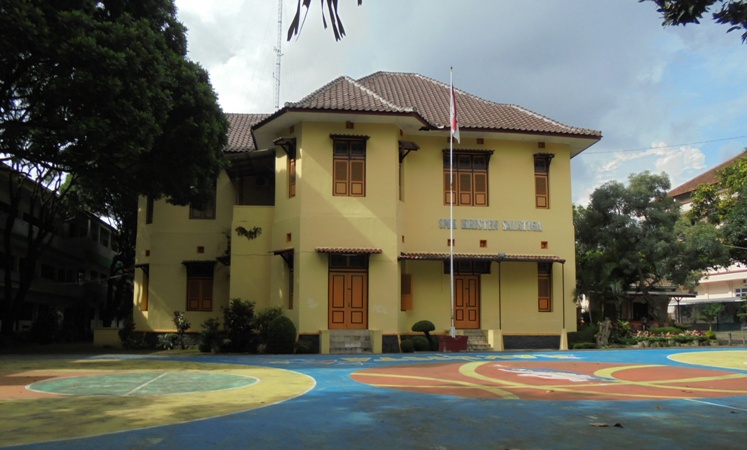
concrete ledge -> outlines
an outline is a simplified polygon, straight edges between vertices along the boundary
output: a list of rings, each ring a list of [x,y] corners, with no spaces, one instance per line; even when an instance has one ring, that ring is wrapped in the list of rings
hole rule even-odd
[[[93,341],[94,347],[105,348],[122,348],[121,341],[119,335],[119,328],[95,328],[93,335]]]

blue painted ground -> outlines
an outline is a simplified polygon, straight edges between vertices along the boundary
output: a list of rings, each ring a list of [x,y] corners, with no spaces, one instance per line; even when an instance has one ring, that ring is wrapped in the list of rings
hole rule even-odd
[[[481,353],[477,354],[442,354],[338,356],[321,355],[272,357],[268,356],[229,356],[147,357],[161,359],[276,367],[307,374],[316,380],[316,387],[304,395],[278,404],[231,415],[170,426],[164,426],[79,439],[18,447],[32,449],[121,449],[176,448],[391,449],[589,449],[611,448],[670,449],[741,449],[747,446],[747,382],[740,386],[742,394],[718,398],[609,401],[556,401],[466,398],[449,395],[412,392],[372,386],[354,381],[350,374],[363,369],[410,364],[440,364],[451,361],[557,361],[569,360],[617,363],[628,366],[637,364],[705,368],[699,365],[674,361],[668,356],[683,353],[733,352],[729,369],[717,368],[737,374],[747,374],[744,349],[732,350],[722,348],[677,348],[598,351]]]

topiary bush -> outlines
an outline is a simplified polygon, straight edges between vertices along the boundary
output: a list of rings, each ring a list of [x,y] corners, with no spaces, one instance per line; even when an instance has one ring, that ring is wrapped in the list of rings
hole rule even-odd
[[[272,354],[288,354],[293,353],[294,347],[296,340],[296,327],[290,319],[284,316],[279,316],[268,323],[267,330],[267,341],[266,352]]]
[[[400,344],[400,348],[402,353],[412,353],[415,351],[414,346],[413,340],[409,339],[405,339],[407,340],[402,340]]]
[[[435,330],[435,325],[430,321],[426,320],[422,320],[417,322],[412,326],[411,330],[417,332],[423,332],[425,336],[426,341],[428,344],[430,350],[437,350],[437,345],[432,338],[429,333]]]
[[[415,351],[428,351],[431,349],[431,345],[429,341],[426,337],[422,336],[417,336],[411,339],[413,343]]]

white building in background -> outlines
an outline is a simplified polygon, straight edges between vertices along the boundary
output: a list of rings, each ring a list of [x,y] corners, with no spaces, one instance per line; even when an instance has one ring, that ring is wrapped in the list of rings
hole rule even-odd
[[[736,328],[741,320],[737,315],[740,307],[747,299],[747,266],[740,264],[736,264],[729,267],[707,271],[700,280],[696,297],[683,299],[679,301],[672,301],[669,306],[669,314],[675,321],[687,323],[694,322],[697,317],[699,307],[709,303],[722,303],[726,306],[724,312],[719,319],[719,324],[722,329],[729,329]],[[682,203],[682,212],[690,211],[693,192],[702,184],[714,184],[718,182],[718,171],[734,163],[740,158],[747,157],[744,152],[692,179],[669,192],[669,196]]]

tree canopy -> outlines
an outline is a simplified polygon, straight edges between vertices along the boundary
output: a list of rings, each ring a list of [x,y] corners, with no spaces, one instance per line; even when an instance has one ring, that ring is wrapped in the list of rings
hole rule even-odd
[[[627,290],[639,291],[652,308],[653,315],[664,319],[668,299],[662,301],[653,294],[660,285],[693,286],[702,271],[725,260],[725,251],[719,240],[716,228],[706,223],[692,224],[680,216],[679,204],[666,194],[671,187],[667,174],[644,173],[629,176],[628,186],[616,181],[606,183],[593,192],[588,207],[578,207],[574,210],[577,262],[577,293],[588,295],[593,301],[619,301]]]
[[[172,203],[202,205],[212,196],[215,180],[223,165],[223,148],[227,141],[228,123],[218,104],[206,70],[186,58],[187,46],[184,26],[177,20],[174,0],[0,0],[0,159],[8,169],[12,183],[35,183],[34,195],[54,197],[56,203],[48,203],[47,216],[55,216],[57,206],[72,188],[86,188],[94,210],[105,211],[105,202],[129,198],[146,195],[156,198],[165,197]],[[21,257],[37,256],[45,240],[41,239],[25,250],[30,254]],[[17,202],[8,215],[10,221],[23,215],[18,209],[23,202]],[[3,312],[15,302],[9,300],[10,291],[6,290]],[[11,252],[7,247],[0,249],[6,256]],[[32,197],[27,204],[34,205],[37,201]],[[22,288],[16,293],[22,301]],[[29,235],[37,232],[28,227]]]
[[[705,14],[710,13],[713,20],[720,24],[727,24],[731,27],[726,31],[746,30],[741,36],[743,43],[747,42],[747,2],[743,0],[639,0],[640,2],[647,1],[652,1],[658,5],[657,11],[662,15],[664,26],[671,26],[691,24],[698,24]],[[716,5],[720,3],[720,8]]]
[[[728,248],[731,261],[747,264],[747,151],[742,157],[717,172],[718,180],[716,184],[703,184],[694,191],[692,197],[692,208],[688,213],[688,217],[694,222],[706,222],[718,226],[722,236],[724,245]]]

